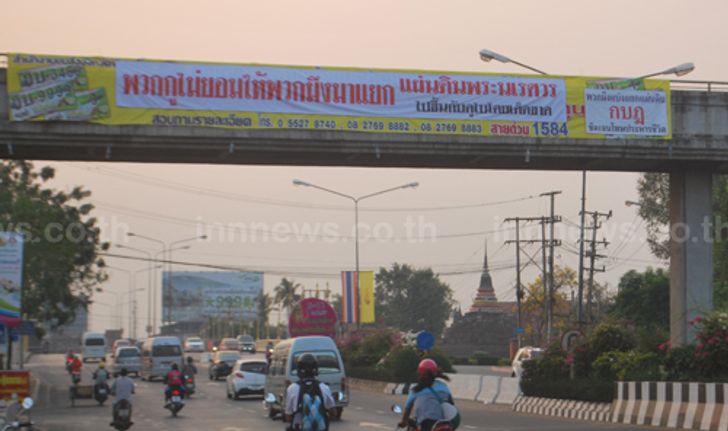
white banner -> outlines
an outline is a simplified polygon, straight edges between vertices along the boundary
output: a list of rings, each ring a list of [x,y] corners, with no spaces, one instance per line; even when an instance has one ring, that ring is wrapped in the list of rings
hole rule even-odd
[[[431,73],[415,73],[242,65],[201,64],[141,61],[116,61],[116,104],[121,107],[150,109],[268,113],[432,119],[553,122],[566,123],[566,91],[564,79]]]
[[[614,90],[592,89],[586,88],[585,92],[586,132],[592,134],[654,136],[667,136],[670,132],[668,118],[668,101],[665,93],[660,91]]]
[[[21,295],[23,268],[23,235],[15,232],[0,232],[0,323],[10,327],[15,327],[19,325],[21,321]]]

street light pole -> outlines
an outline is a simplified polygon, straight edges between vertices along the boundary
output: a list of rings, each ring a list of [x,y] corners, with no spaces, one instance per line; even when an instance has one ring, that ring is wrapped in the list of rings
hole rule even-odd
[[[360,256],[359,245],[359,202],[363,200],[397,190],[418,187],[419,183],[417,182],[412,182],[365,195],[356,197],[330,189],[323,187],[304,181],[298,179],[294,179],[293,182],[294,185],[314,188],[323,191],[351,200],[354,204],[355,238],[355,262],[356,280],[357,290],[360,285],[360,271],[359,260]]]
[[[153,322],[153,295],[152,280],[155,274],[151,269],[152,267],[152,262],[150,257],[149,266],[150,271],[148,275],[149,281],[149,289],[147,295],[148,304],[147,305],[147,326],[146,331],[148,336],[154,334],[155,330]],[[126,236],[135,237],[159,244],[162,246],[162,251],[165,251],[166,245],[164,241],[147,236],[138,234],[133,232],[128,232]]]

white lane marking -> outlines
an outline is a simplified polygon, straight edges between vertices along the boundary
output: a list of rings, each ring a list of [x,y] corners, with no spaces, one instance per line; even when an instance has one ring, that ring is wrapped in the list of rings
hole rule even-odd
[[[381,415],[385,414],[385,411],[380,410],[376,410],[376,413]]]
[[[360,411],[364,409],[361,407],[357,407],[359,406],[355,407],[355,410]]]
[[[465,428],[470,429],[477,429],[477,427],[473,426],[466,425]]]
[[[361,422],[359,423],[360,427],[383,429],[389,430],[392,428],[391,427],[384,424],[379,423],[367,422]]]

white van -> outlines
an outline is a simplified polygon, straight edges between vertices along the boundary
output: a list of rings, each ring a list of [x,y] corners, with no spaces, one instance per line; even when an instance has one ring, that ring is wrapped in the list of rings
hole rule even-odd
[[[92,332],[85,332],[82,338],[82,351],[81,349],[83,363],[89,360],[105,360],[106,354],[106,339],[104,333]]]
[[[273,418],[277,413],[282,411],[285,404],[285,394],[289,383],[298,381],[296,366],[296,359],[304,353],[311,353],[317,358],[319,366],[318,380],[322,381],[330,387],[336,401],[336,419],[340,419],[344,408],[349,404],[349,393],[343,361],[336,345],[330,337],[320,336],[305,336],[282,341],[275,346],[271,359],[271,363],[267,374],[265,388],[266,400],[265,404],[269,411],[269,417]],[[275,402],[268,402],[271,398],[270,393],[275,397]]]
[[[172,364],[177,363],[181,370],[183,363],[183,354],[181,342],[177,337],[171,336],[150,337],[143,342],[141,350],[141,366],[139,374],[142,379],[151,381],[156,377],[164,378],[171,369]]]

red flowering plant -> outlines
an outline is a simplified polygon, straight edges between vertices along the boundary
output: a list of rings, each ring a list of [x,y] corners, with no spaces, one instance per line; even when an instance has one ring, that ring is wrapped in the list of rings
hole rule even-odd
[[[698,316],[688,323],[697,329],[694,353],[694,359],[697,371],[701,377],[712,379],[723,379],[728,378],[728,314],[724,312],[717,312],[704,317]]]

